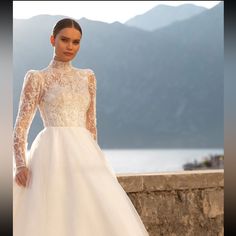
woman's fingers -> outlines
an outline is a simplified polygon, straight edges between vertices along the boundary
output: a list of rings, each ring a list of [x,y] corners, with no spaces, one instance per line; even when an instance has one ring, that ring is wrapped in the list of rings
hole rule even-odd
[[[19,181],[21,186],[23,186],[23,182],[22,175],[19,175],[18,178]]]
[[[22,180],[22,185],[25,187],[26,182],[25,175],[23,175]]]
[[[27,178],[28,172],[26,171],[24,171],[23,176],[24,185],[26,185]]]
[[[17,174],[16,179],[15,177],[17,184],[19,184],[21,186],[27,187],[26,186],[26,184],[29,176],[28,169],[24,170],[21,171],[21,172]]]
[[[18,186],[22,185],[20,184],[18,178],[16,176],[15,180]]]
[[[19,178],[17,176],[16,181],[16,182],[18,185],[19,186],[20,186],[21,188],[22,184]]]
[[[27,180],[27,186],[29,186],[31,182],[31,177],[32,175],[31,170],[29,170]]]
[[[23,178],[22,176],[23,182],[23,186],[25,187],[26,186],[27,176],[27,171],[25,171],[21,174],[23,174]]]

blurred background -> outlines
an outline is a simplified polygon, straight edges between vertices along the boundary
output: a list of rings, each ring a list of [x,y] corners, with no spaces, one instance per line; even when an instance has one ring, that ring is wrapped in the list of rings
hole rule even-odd
[[[97,117],[98,143],[111,163],[116,173],[137,173],[162,172],[198,169],[224,169],[224,36],[224,11],[223,1],[175,1],[168,2],[154,1],[150,2],[140,1],[129,2],[123,1],[115,4],[100,2],[48,2],[24,2],[13,2],[13,75],[14,123],[17,113],[20,93],[25,73],[32,68],[36,70],[45,68],[52,59],[53,51],[49,39],[54,24],[60,19],[66,17],[72,17],[78,20],[83,30],[80,52],[72,64],[80,68],[91,68],[95,72],[97,80]],[[36,136],[43,127],[39,112],[37,112],[30,129],[28,140],[28,150]]]

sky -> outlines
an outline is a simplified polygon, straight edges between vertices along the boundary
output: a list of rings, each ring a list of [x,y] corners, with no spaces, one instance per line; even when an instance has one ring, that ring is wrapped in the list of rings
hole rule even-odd
[[[129,19],[137,15],[142,14],[146,12],[159,4],[163,4],[173,6],[177,6],[183,4],[189,3],[204,7],[209,9],[216,5],[222,1],[13,1],[13,18],[18,19],[27,19],[37,15],[43,14],[56,15],[61,15],[78,19],[84,17],[88,19],[110,23],[117,21],[123,23]]]

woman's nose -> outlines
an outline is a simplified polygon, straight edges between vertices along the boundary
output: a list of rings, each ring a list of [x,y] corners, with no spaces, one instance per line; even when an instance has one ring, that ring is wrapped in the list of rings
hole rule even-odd
[[[68,42],[67,47],[68,49],[72,49],[72,42]]]

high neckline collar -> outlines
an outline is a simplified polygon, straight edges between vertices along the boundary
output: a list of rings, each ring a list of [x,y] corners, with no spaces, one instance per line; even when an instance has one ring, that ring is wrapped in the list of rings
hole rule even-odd
[[[50,67],[58,69],[66,70],[70,70],[72,67],[71,61],[67,61],[67,62],[57,60],[53,58],[50,62],[49,65]]]

